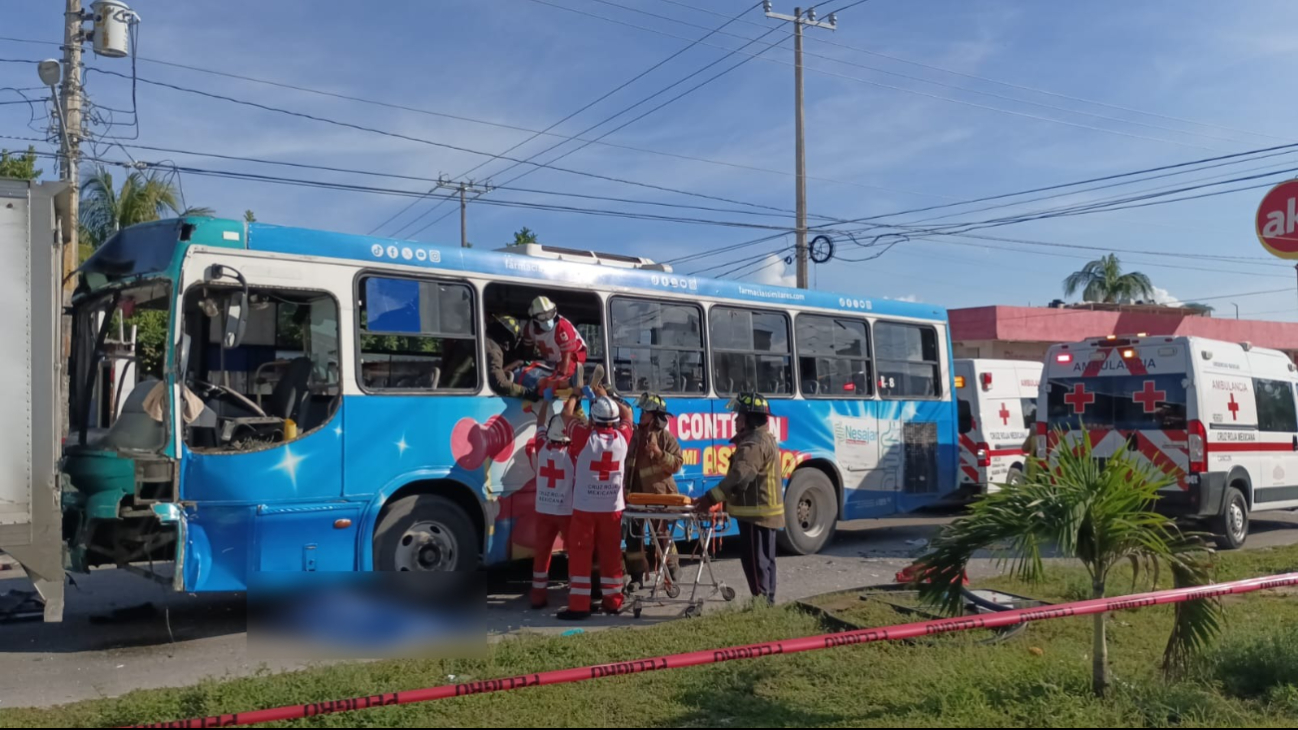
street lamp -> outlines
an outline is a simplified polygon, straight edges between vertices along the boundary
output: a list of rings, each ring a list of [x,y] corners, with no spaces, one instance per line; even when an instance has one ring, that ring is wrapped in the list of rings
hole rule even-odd
[[[66,120],[64,114],[63,104],[60,99],[57,89],[62,80],[62,67],[58,60],[47,59],[38,63],[37,69],[40,80],[50,89],[59,121],[60,138],[63,155],[65,160],[69,160],[71,153],[71,143],[69,138]]]
[[[1231,304],[1235,307],[1236,315],[1236,319],[1238,320],[1240,319],[1239,306],[1236,302]]]

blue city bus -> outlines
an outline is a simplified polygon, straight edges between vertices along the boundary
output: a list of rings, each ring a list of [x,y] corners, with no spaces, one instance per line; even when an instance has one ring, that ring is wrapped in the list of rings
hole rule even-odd
[[[732,418],[725,405],[736,391],[753,390],[769,396],[787,480],[786,550],[814,554],[831,538],[837,522],[909,512],[949,497],[957,489],[958,448],[949,329],[945,310],[930,305],[678,275],[667,267],[619,256],[583,264],[581,253],[533,246],[484,251],[237,221],[193,217],[139,225],[117,233],[83,264],[73,301],[71,427],[63,464],[64,537],[70,569],[172,563],[174,588],[190,592],[245,590],[253,573],[468,570],[531,557],[535,481],[526,448],[536,429],[530,402],[494,394],[487,384],[482,333],[495,314],[523,317],[532,298],[545,293],[581,331],[589,347],[588,369],[602,363],[615,390],[631,398],[648,389],[665,395],[686,459],[675,479],[684,493],[699,495],[723,478],[731,451]],[[137,377],[105,383],[104,341],[119,320],[166,329],[162,352],[136,352]],[[99,411],[110,408],[111,426],[97,430]]]

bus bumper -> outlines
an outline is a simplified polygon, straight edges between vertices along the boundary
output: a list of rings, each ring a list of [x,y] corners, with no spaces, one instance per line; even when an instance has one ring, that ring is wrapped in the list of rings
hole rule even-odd
[[[1170,517],[1185,518],[1199,518],[1214,517],[1221,514],[1225,493],[1227,475],[1223,473],[1191,474],[1186,478],[1187,488],[1162,492],[1155,506],[1157,511]]]

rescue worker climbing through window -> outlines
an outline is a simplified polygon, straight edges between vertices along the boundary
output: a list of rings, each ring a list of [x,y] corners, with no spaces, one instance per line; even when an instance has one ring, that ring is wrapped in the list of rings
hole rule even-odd
[[[559,389],[569,386],[581,389],[583,370],[587,357],[587,345],[572,322],[558,314],[557,305],[546,296],[538,296],[533,301],[529,309],[529,321],[523,333],[523,344],[534,347],[541,359],[553,367],[553,374],[540,382],[536,389],[541,392],[548,388]]]
[[[773,604],[776,596],[776,533],[784,524],[783,485],[778,444],[768,429],[770,410],[766,398],[754,393],[742,393],[729,403],[729,408],[736,413],[735,427],[736,435],[731,441],[735,446],[728,472],[722,481],[698,502],[698,509],[705,513],[716,503],[725,502],[728,514],[739,522],[741,561],[752,595]]]
[[[626,476],[628,492],[661,495],[678,495],[678,488],[673,476],[684,463],[681,445],[668,429],[669,415],[665,399],[653,393],[644,393],[637,404],[642,414],[627,457]],[[632,582],[644,584],[657,569],[657,551],[654,545],[654,535],[658,535],[659,544],[666,542],[668,546],[667,567],[673,583],[679,579],[679,556],[671,539],[671,524],[663,521],[641,521],[635,526],[632,534],[640,538],[635,545],[628,545],[627,561]]]
[[[569,541],[569,524],[572,512],[573,484],[574,471],[568,425],[563,413],[553,413],[547,401],[539,410],[536,457],[534,465],[536,476],[535,514],[536,522],[531,603],[534,610],[547,607],[551,559],[557,537],[561,538],[566,545]],[[570,404],[565,411],[571,416],[574,409]]]
[[[623,601],[622,539],[621,520],[625,507],[623,472],[633,434],[632,410],[609,397],[602,385],[593,389],[589,424],[565,414],[572,442],[570,448],[574,464],[573,513],[569,530],[569,552],[570,596],[568,608],[557,616],[562,620],[583,620],[590,617],[594,562],[597,554],[600,568],[600,588],[603,609],[611,614],[620,612]]]

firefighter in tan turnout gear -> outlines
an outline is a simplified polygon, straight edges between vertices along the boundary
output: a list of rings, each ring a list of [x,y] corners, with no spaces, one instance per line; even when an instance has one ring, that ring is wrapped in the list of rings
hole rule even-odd
[[[715,503],[724,502],[728,513],[739,522],[742,565],[752,594],[774,604],[776,592],[776,534],[784,526],[783,483],[778,444],[768,428],[770,408],[766,398],[754,393],[742,393],[729,403],[729,408],[737,414],[735,424],[736,436],[731,440],[735,447],[726,477],[697,504],[700,511],[708,511]]]

